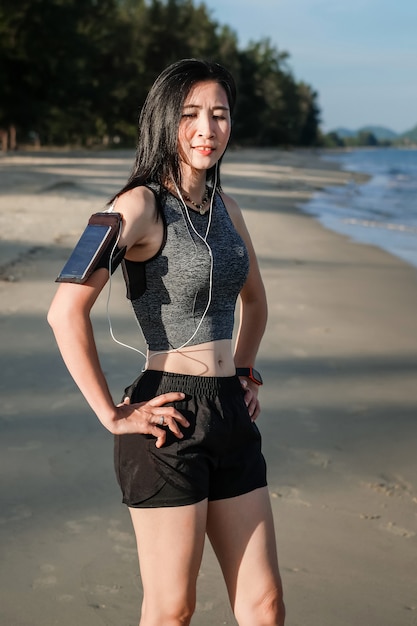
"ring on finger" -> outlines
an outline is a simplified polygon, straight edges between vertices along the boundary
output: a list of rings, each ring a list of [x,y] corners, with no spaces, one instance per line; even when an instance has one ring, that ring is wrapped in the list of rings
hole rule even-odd
[[[160,417],[158,421],[158,425],[160,426],[164,426],[165,424],[165,420],[164,416],[160,416]]]

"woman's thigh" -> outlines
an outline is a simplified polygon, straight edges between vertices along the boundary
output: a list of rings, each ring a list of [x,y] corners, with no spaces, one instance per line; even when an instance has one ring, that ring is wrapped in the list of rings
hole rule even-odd
[[[173,617],[180,612],[194,611],[196,588],[196,581],[202,558],[205,537],[207,514],[207,499],[196,504],[174,507],[148,508],[129,508],[136,536],[141,576],[144,592],[144,609],[152,618],[149,623],[157,622],[157,612],[161,617],[167,613]]]
[[[231,604],[240,624],[274,623],[279,624],[283,623],[284,608],[282,601],[282,588],[277,555],[274,525],[268,490],[265,486],[238,497],[209,502],[208,507],[207,533],[220,564],[227,586]],[[269,620],[258,622],[256,616],[264,610],[269,614]],[[278,617],[274,619],[274,611]]]

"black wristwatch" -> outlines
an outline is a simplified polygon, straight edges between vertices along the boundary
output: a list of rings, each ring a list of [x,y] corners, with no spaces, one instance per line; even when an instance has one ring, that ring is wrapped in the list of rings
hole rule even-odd
[[[261,374],[255,369],[252,367],[249,367],[245,368],[236,368],[236,372],[237,376],[243,376],[248,378],[256,384],[260,386],[261,385],[263,385],[263,382]]]

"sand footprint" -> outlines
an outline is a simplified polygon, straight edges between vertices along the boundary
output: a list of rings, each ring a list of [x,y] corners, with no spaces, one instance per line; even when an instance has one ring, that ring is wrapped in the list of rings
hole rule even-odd
[[[321,453],[313,451],[309,453],[309,463],[316,466],[320,467],[326,470],[331,463],[331,459]]]
[[[212,601],[198,602],[197,600],[196,611],[199,612],[206,612],[208,613],[214,610],[216,604]]]
[[[307,507],[311,507],[311,503],[305,500],[300,497],[300,490],[293,487],[283,486],[270,490],[270,497],[274,499],[277,498],[282,498],[294,504],[303,506]]]
[[[119,593],[121,591],[122,587],[118,585],[110,585],[112,586],[102,584],[98,584],[93,587],[96,594],[102,596],[106,597],[109,595],[115,595]]]
[[[283,568],[283,571],[290,574],[300,574],[306,573],[304,574],[309,574],[309,570],[305,568],[295,567],[297,566],[291,567],[288,566]]]
[[[33,589],[46,589],[55,586],[57,583],[57,578],[55,574],[55,566],[48,564],[42,564],[39,569],[42,575],[34,579],[32,586]]]
[[[89,526],[93,525],[102,520],[99,516],[88,516],[84,518],[79,520],[68,520],[65,524],[66,529],[69,534],[80,534],[86,530],[87,530]]]
[[[61,594],[57,596],[57,599],[59,602],[66,603],[72,602],[74,600],[74,596],[70,594]]]
[[[414,537],[416,533],[407,529],[404,528],[396,525],[395,522],[389,522],[388,524],[379,526],[381,529],[389,532],[397,536],[402,537],[408,539]]]
[[[131,562],[136,561],[137,557],[136,542],[132,533],[122,531],[117,528],[120,522],[113,520],[111,523],[111,527],[107,529],[107,533],[110,539],[115,542],[113,548],[114,551],[121,556],[122,560],[126,562]]]
[[[15,522],[21,521],[32,517],[32,510],[27,507],[28,506],[22,505],[16,505],[12,506],[6,514],[0,517],[0,525]]]
[[[381,479],[376,482],[365,483],[365,486],[379,493],[388,497],[407,497],[414,501],[415,499],[413,492],[413,488],[411,484],[403,479],[401,476],[388,477],[384,475],[381,475]]]

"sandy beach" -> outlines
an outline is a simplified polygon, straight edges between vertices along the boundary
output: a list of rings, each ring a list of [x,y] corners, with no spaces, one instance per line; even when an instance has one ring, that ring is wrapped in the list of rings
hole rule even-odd
[[[269,300],[269,322],[257,363],[266,383],[261,392],[262,413],[258,422],[263,436],[288,615],[287,626],[417,626],[417,270],[379,249],[359,244],[327,230],[296,207],[316,190],[334,184],[345,184],[353,177],[308,151],[243,150],[229,152],[224,164],[223,187],[240,202],[258,254]],[[126,180],[134,152],[63,152],[0,154],[0,327],[1,331],[0,488],[0,626],[137,626],[142,592],[134,538],[127,509],[123,506],[113,470],[112,439],[89,409],[65,369],[45,317],[55,289],[54,280],[87,221]],[[93,317],[103,367],[116,400],[143,366],[139,355],[113,344],[108,332],[105,292]],[[207,542],[199,583],[197,611],[192,623],[198,626],[235,625],[219,569]],[[119,271],[112,282],[110,312],[116,337],[143,350],[143,343],[125,295]]]

